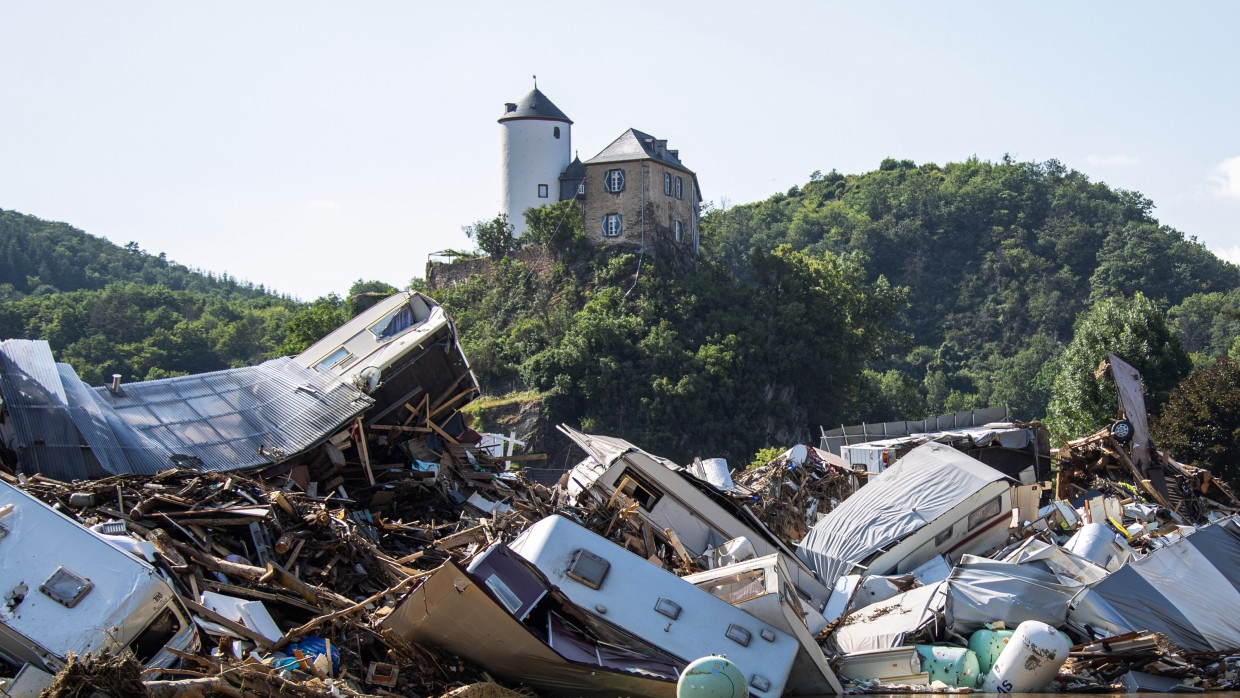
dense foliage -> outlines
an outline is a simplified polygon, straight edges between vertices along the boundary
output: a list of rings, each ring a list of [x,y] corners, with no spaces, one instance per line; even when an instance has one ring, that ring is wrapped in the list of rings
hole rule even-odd
[[[264,287],[240,282],[227,275],[219,276],[191,269],[167,260],[164,254],[152,255],[140,250],[137,243],[131,242],[122,247],[59,222],[44,221],[36,217],[0,209],[0,302],[63,291],[100,290],[112,283],[133,283],[162,286],[173,291],[192,291],[225,298],[263,298],[271,295]]]
[[[886,159],[879,170],[861,175],[814,174],[806,185],[757,203],[709,212],[704,219],[704,255],[743,275],[750,249],[770,250],[783,243],[808,252],[864,253],[868,279],[884,276],[894,285],[908,287],[910,306],[899,327],[911,333],[911,346],[892,348],[885,361],[871,367],[872,421],[1008,403],[1019,418],[1044,417],[1054,376],[1044,368],[1071,342],[1077,317],[1095,303],[1141,292],[1180,326],[1197,334],[1189,349],[1205,356],[1228,351],[1240,328],[1235,316],[1240,270],[1214,256],[1204,246],[1157,222],[1151,201],[1134,192],[1115,190],[1053,160],[1039,164],[1005,159],[998,163],[971,160],[941,166]]]
[[[1159,448],[1166,449],[1178,460],[1209,469],[1215,474],[1234,484],[1240,477],[1240,365],[1227,357],[1219,357],[1213,364],[1198,371],[1174,389],[1161,414],[1153,423],[1152,430],[1155,442]]]
[[[783,246],[771,253],[755,253],[749,281],[741,281],[719,265],[703,264],[698,270],[670,269],[646,259],[638,276],[638,260],[634,253],[603,251],[573,270],[561,265],[545,280],[511,259],[494,264],[488,280],[478,275],[465,284],[437,291],[435,295],[455,316],[469,355],[487,390],[505,390],[527,385],[541,391],[549,420],[571,422],[589,430],[627,436],[654,451],[681,458],[706,452],[743,459],[765,444],[807,441],[820,423],[834,423],[860,414],[861,368],[895,337],[891,328],[904,304],[903,293],[882,281],[866,282],[860,258],[805,254]]]
[[[907,418],[1007,403],[1018,418],[1050,418],[1064,438],[1079,436],[1115,411],[1114,391],[1092,377],[1102,353],[1110,349],[1142,370],[1154,411],[1191,368],[1214,366],[1213,357],[1240,354],[1240,271],[1153,217],[1153,204],[1138,193],[1114,189],[1056,163],[1005,160],[996,163],[973,160],[941,166],[888,158],[876,171],[855,175],[814,173],[806,184],[753,204],[707,210],[702,219],[702,259],[688,268],[633,251],[591,247],[574,201],[528,211],[525,238],[516,239],[503,216],[469,227],[476,245],[493,258],[482,274],[433,292],[455,317],[467,353],[487,393],[539,390],[550,422],[564,421],[620,436],[675,458],[723,454],[739,464],[760,448],[813,440],[819,425]],[[136,379],[240,365],[302,350],[392,287],[360,279],[345,297],[330,295],[302,305],[230,279],[201,274],[129,245],[122,248],[59,224],[0,210],[0,337],[44,337],[92,383],[116,373]],[[551,249],[548,265],[523,263],[508,253],[527,242]]]
[[[107,383],[116,372],[127,381],[159,378],[253,364],[273,356],[297,304],[273,297],[230,300],[198,291],[173,291],[165,287],[117,282],[98,290],[81,290],[43,294],[0,304],[0,337],[47,339],[57,360],[71,363],[84,381],[93,384]]]
[[[1116,387],[1110,372],[1100,366],[1111,352],[1141,372],[1148,408],[1156,413],[1169,396],[1170,390],[1191,371],[1191,361],[1155,304],[1139,292],[1131,298],[1110,298],[1098,302],[1083,315],[1076,329],[1073,339],[1059,359],[1047,420],[1053,432],[1062,435],[1078,435],[1092,432],[1106,425],[1108,418],[1116,417],[1118,408]]]

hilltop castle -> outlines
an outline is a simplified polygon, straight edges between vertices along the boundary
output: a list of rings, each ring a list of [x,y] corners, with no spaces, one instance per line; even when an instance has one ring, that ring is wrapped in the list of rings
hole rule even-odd
[[[697,257],[699,239],[699,212],[702,199],[696,175],[681,163],[677,150],[667,149],[667,141],[630,128],[599,153],[583,163],[578,157],[570,158],[572,121],[536,87],[517,103],[507,103],[500,119],[502,162],[501,185],[501,208],[519,236],[525,230],[524,211],[561,200],[575,200],[583,207],[586,235],[594,245],[632,245],[651,255],[668,248],[677,257]]]

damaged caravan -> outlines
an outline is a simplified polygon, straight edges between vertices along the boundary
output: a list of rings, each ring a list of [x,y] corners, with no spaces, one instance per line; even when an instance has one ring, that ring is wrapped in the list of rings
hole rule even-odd
[[[19,489],[0,479],[0,557],[4,562],[0,575],[4,599],[0,609],[0,658],[16,666],[28,664],[53,673],[63,667],[69,655],[128,649],[145,665],[167,667],[179,661],[172,651],[196,652],[201,644],[197,632],[171,586],[153,565],[118,547],[108,537],[86,528]]]
[[[1008,540],[1013,500],[1014,480],[947,445],[932,442],[920,446],[878,475],[816,524],[798,547],[797,554],[829,586],[848,574],[882,575],[909,572],[940,555],[953,563],[966,553],[980,554],[1002,547]]]
[[[597,693],[650,696],[673,696],[678,675],[693,659],[723,653],[744,672],[751,696],[782,696],[800,643],[795,638],[556,514],[534,524],[509,544],[494,544],[463,569],[449,561],[409,595],[380,626],[406,639],[440,646],[495,672],[555,693]],[[833,693],[836,687],[823,680],[819,693]]]
[[[473,398],[478,390],[477,382],[460,346],[454,325],[444,309],[427,296],[414,291],[403,291],[381,300],[293,358],[299,365],[350,383],[367,393],[376,403],[365,414],[365,424],[369,426],[389,413],[406,405],[439,411],[458,407]],[[449,394],[441,404],[423,405],[428,400]]]
[[[623,497],[638,504],[637,514],[662,537],[672,537],[691,557],[700,558],[738,544],[759,557],[783,552],[790,563],[788,573],[803,602],[821,613],[831,592],[803,562],[749,510],[671,461],[648,453],[621,439],[585,434],[561,425],[560,430],[585,450],[589,457],[569,473],[569,492],[576,497],[595,496],[607,502]]]

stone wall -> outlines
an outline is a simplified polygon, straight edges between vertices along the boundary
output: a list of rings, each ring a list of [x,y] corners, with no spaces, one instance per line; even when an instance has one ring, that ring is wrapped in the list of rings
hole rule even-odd
[[[695,258],[693,241],[696,219],[694,213],[692,176],[653,160],[596,163],[586,166],[586,194],[584,210],[584,229],[589,243],[599,246],[641,247],[644,242],[648,254],[661,256],[670,252],[675,258],[686,261]],[[618,212],[622,217],[622,234],[617,237],[602,236],[602,216]],[[625,171],[625,189],[621,192],[607,192],[604,183],[606,171],[619,168]],[[664,192],[664,173],[683,178],[683,198],[678,199]],[[676,242],[674,231],[677,219],[685,226],[682,241]]]
[[[489,256],[450,262],[428,262],[425,276],[428,289],[432,291],[441,288],[447,288],[466,281],[476,273],[489,281],[493,268],[493,260]],[[543,246],[531,245],[510,253],[509,257],[522,263],[533,272],[544,278],[548,277],[558,260],[556,252]]]

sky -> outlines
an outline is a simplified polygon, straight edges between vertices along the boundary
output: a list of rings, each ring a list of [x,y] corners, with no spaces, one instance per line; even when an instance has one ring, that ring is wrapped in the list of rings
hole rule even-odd
[[[236,277],[305,300],[346,291],[359,278],[403,286],[424,275],[429,254],[446,249],[473,249],[461,227],[499,212],[502,104],[520,100],[534,84],[572,119],[573,148],[588,160],[631,126],[666,140],[699,179],[705,199],[721,207],[753,202],[806,182],[812,172],[868,173],[887,157],[942,164],[969,159],[1058,160],[1092,178],[1152,198],[1159,221],[1195,238],[1226,259],[1240,262],[1240,2],[1038,2],[595,2],[229,1],[0,0],[0,208],[52,220],[201,269]]]

